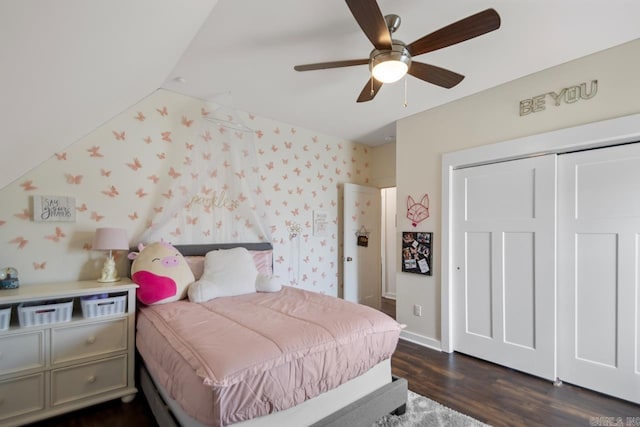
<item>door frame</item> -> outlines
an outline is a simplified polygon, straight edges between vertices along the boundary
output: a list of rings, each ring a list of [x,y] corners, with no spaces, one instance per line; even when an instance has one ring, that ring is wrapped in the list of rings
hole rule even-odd
[[[461,168],[546,154],[559,153],[626,143],[640,140],[640,113],[626,116],[543,133],[455,152],[442,154],[442,192],[441,294],[441,350],[447,352],[454,352],[453,327],[453,257],[451,241],[453,234],[452,226],[453,222],[453,170]]]
[[[386,227],[389,221],[393,221],[394,228],[393,232],[395,238],[397,227],[397,213],[395,210],[394,213],[393,218],[389,218],[387,210],[387,198],[388,194],[386,190],[392,189],[396,190],[396,196],[393,200],[392,206],[396,208],[397,191],[397,187],[386,187],[380,188],[381,200],[381,270],[381,296],[385,298],[396,300],[397,294],[395,291],[395,283],[393,295],[388,292],[388,277],[391,276],[395,277],[398,269],[394,268],[391,275],[387,268],[390,259],[395,267],[396,264],[396,248],[392,251],[388,253],[387,248],[389,236],[386,232]]]

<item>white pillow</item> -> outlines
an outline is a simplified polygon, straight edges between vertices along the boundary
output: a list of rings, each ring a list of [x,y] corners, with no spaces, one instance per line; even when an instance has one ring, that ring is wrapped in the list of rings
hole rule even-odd
[[[257,292],[276,292],[280,291],[282,287],[281,282],[279,277],[277,276],[268,275],[259,273],[257,276],[255,284],[255,288]]]
[[[189,286],[188,294],[190,301],[198,303],[208,301],[214,298],[246,294],[256,292],[256,283],[257,271],[251,255],[247,249],[239,247],[231,249],[212,251],[206,254],[203,273],[201,278]]]

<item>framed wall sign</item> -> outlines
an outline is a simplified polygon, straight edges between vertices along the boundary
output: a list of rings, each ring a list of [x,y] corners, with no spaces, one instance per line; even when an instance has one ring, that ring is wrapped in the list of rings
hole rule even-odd
[[[355,233],[357,238],[357,246],[366,247],[368,247],[368,243],[370,232],[366,230],[366,229],[363,225],[359,231]]]
[[[426,275],[432,275],[432,243],[433,233],[429,232],[402,232],[402,271],[404,272],[421,274]]]
[[[75,201],[75,197],[53,196],[43,196],[33,196],[33,205],[34,209],[33,214],[33,220],[36,222],[75,222],[76,218]]]
[[[314,210],[313,215],[313,232],[314,236],[319,237],[324,237],[328,236],[328,227],[329,223],[328,214],[326,211]]]

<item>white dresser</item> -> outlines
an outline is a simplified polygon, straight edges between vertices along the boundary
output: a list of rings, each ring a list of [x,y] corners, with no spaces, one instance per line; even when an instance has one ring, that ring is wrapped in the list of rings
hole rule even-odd
[[[0,427],[25,424],[112,399],[121,398],[123,402],[130,402],[137,392],[134,379],[135,290],[138,286],[124,279],[118,282],[106,284],[90,281],[69,282],[31,285],[24,285],[17,289],[0,290],[0,307],[12,306],[11,321],[7,329],[0,331]],[[34,305],[36,301],[50,301],[54,300],[73,300],[73,316],[67,321],[30,326],[20,326],[18,319],[18,304]],[[98,295],[112,297],[126,303],[121,310],[84,316],[81,307],[82,298],[91,295]]]

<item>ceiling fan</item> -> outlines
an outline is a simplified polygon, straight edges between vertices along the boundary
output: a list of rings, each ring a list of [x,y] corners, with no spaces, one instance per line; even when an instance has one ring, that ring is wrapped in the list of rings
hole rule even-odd
[[[413,57],[459,43],[498,29],[500,25],[500,17],[494,9],[487,9],[446,26],[409,44],[390,37],[399,27],[401,21],[398,15],[382,15],[376,0],[345,0],[359,25],[374,47],[367,59],[344,60],[294,66],[295,71],[306,71],[344,67],[369,64],[371,75],[371,81],[366,83],[356,102],[372,101],[383,84],[397,81],[407,73],[424,81],[446,88],[451,88],[461,82],[464,76],[443,68],[415,61]]]

